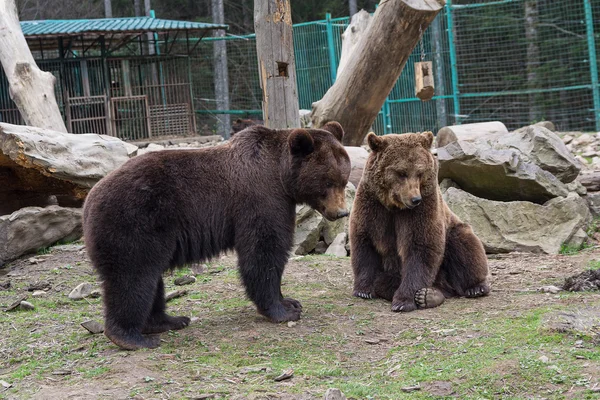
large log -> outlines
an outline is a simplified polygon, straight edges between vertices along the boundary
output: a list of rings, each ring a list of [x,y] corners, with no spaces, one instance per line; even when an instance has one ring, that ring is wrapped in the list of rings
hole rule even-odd
[[[336,76],[339,76],[346,65],[354,49],[366,31],[370,23],[371,16],[366,10],[362,10],[352,16],[350,23],[342,35],[342,44],[341,53]]]
[[[290,0],[255,0],[254,5],[254,16],[260,84],[263,92],[263,118],[265,126],[275,129],[300,128],[298,93],[297,94],[295,62],[293,47],[292,20],[290,4]]]
[[[508,130],[502,122],[496,121],[488,122],[448,126],[444,127],[439,130],[436,136],[436,147],[438,148],[443,147],[450,143],[458,140],[469,141],[473,141],[479,139],[493,139],[503,135],[508,135]]]
[[[594,172],[582,173],[576,178],[586,188],[588,192],[600,192],[600,171],[592,171]]]
[[[10,89],[10,95],[20,112],[26,124],[29,125],[61,132],[68,132],[57,104],[54,92],[55,77],[51,73],[40,70],[33,58],[21,29],[14,0],[1,0],[0,5],[0,60],[8,80]]]
[[[333,86],[329,89],[323,98],[312,105],[312,119],[314,127],[319,127],[330,121],[337,121],[341,123],[346,133],[344,140],[344,145],[360,146],[384,103],[385,99],[395,84],[411,53],[424,32],[445,4],[445,0],[382,0],[371,21],[367,30],[351,53],[346,65],[342,70]]]
[[[135,154],[137,147],[110,136],[93,134],[72,134],[31,127],[0,123],[0,194],[0,199],[20,198],[22,203],[15,204],[13,210],[1,210],[5,213],[11,212],[23,206],[34,206],[43,205],[43,196],[62,196],[61,198],[83,199],[89,190],[97,181],[129,159],[130,155]]]

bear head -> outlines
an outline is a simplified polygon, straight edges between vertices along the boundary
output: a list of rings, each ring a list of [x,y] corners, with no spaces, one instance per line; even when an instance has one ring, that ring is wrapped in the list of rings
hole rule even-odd
[[[398,134],[391,134],[380,137],[371,132],[367,137],[368,144],[372,151],[366,166],[363,178],[370,190],[374,192],[380,202],[389,209],[411,209],[417,206],[427,197],[436,193],[437,181],[437,163],[430,150],[433,140],[433,132]]]
[[[295,129],[290,132],[288,139],[289,152],[292,158],[291,179],[293,187],[287,187],[292,191],[297,202],[307,204],[319,212],[330,221],[349,215],[345,200],[345,188],[349,178],[351,166],[349,157],[342,144],[344,132],[340,124],[336,122],[329,122],[320,129]]]

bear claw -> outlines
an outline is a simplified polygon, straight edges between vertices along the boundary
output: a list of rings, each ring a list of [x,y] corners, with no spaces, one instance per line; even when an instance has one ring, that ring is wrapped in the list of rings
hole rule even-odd
[[[402,301],[398,302],[394,302],[392,305],[392,309],[390,309],[394,312],[409,312],[413,311],[417,309],[417,307],[414,303],[414,301]]]
[[[466,290],[465,291],[465,297],[470,298],[474,298],[479,297],[486,296],[489,294],[490,290],[489,285],[485,284],[481,284],[483,285],[478,285],[473,287]]]
[[[422,309],[433,308],[438,306],[442,304],[445,300],[443,293],[439,290],[435,288],[422,288],[416,292],[414,300],[417,308]]]
[[[374,298],[372,294],[368,292],[356,291],[352,294],[356,297],[359,297],[365,299],[372,299]]]

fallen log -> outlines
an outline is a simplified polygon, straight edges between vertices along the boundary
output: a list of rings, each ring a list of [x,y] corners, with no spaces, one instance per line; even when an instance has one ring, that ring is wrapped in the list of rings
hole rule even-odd
[[[473,141],[479,139],[492,139],[502,135],[506,135],[509,133],[507,128],[502,122],[496,121],[488,122],[449,126],[444,127],[439,130],[436,136],[436,147],[438,148],[443,147],[450,143],[458,140],[469,141]]]

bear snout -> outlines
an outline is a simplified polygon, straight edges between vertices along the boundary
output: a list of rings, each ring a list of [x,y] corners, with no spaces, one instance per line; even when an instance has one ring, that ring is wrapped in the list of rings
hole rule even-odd
[[[349,211],[346,209],[338,209],[333,211],[325,210],[321,213],[326,219],[330,221],[334,221],[338,219],[346,217],[349,215]]]
[[[420,196],[416,196],[411,198],[411,205],[416,207],[417,206],[422,202],[422,198]]]

